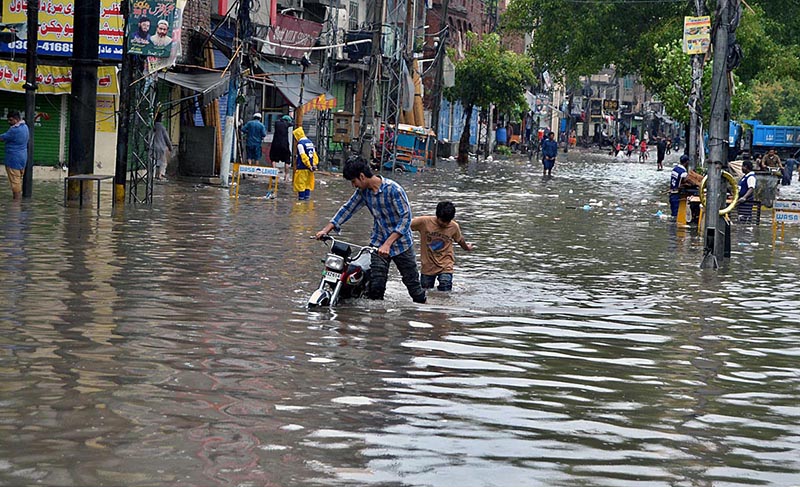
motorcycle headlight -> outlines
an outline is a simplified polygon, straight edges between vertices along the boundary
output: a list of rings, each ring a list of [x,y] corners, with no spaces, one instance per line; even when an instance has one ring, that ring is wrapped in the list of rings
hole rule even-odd
[[[335,255],[328,255],[325,261],[325,266],[330,269],[341,272],[344,266],[344,260],[342,257]]]

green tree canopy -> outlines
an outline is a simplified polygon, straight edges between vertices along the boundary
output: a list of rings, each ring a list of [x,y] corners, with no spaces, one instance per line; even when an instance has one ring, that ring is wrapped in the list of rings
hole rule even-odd
[[[465,164],[470,134],[470,119],[473,107],[487,108],[494,103],[501,111],[510,111],[517,105],[524,103],[524,91],[534,80],[531,58],[506,49],[502,45],[498,34],[487,34],[479,41],[475,41],[473,32],[467,34],[473,42],[471,47],[465,54],[464,58],[456,63],[455,85],[444,93],[450,101],[459,100],[464,105],[466,121],[459,149],[459,161]]]
[[[491,104],[495,104],[502,110],[509,110],[524,100],[524,90],[533,82],[534,77],[531,58],[518,54],[503,47],[497,34],[487,34],[477,43],[474,38],[476,34],[468,33],[473,42],[472,48],[467,51],[464,58],[456,63],[455,84],[445,95],[451,100],[459,100],[466,106],[477,106],[485,109]]]

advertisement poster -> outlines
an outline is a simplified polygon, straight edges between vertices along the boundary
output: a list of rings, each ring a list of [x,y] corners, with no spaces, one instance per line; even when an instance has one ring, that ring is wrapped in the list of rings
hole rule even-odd
[[[690,55],[701,54],[705,54],[709,49],[711,42],[710,31],[711,33],[711,21],[710,16],[702,16],[700,17],[684,17],[683,46],[683,52]]]
[[[74,5],[76,0],[40,0],[39,27],[37,47],[38,55],[71,57],[74,29]],[[99,58],[109,60],[121,60],[124,35],[124,20],[121,14],[120,0],[101,0],[100,22],[99,31],[100,35]],[[27,0],[8,0],[3,2],[2,17],[4,23],[25,23],[27,19]],[[10,43],[0,43],[0,52],[12,53],[25,56],[28,41],[18,40]]]
[[[67,66],[52,66],[38,65],[37,70],[37,94],[63,94],[67,95],[71,94],[72,74],[72,68]],[[0,90],[21,93],[25,92],[23,86],[26,81],[26,64],[7,60],[0,60]],[[112,66],[100,66],[97,74],[98,78],[97,95],[118,95],[116,68]]]
[[[138,0],[131,3],[131,20],[128,26],[128,53],[163,58],[169,57],[172,51],[172,44],[176,41],[174,33],[176,23],[179,30],[180,26],[176,21],[176,12],[177,8],[175,0]]]
[[[269,32],[267,38],[270,43],[264,43],[262,49],[262,53],[285,57],[301,58],[305,52],[304,48],[313,47],[323,27],[320,23],[300,19],[278,13],[273,27]]]

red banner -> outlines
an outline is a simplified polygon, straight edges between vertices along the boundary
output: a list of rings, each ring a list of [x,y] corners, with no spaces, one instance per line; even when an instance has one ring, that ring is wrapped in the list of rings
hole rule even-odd
[[[270,43],[265,43],[262,49],[263,53],[277,56],[297,58],[301,58],[305,52],[305,48],[313,47],[322,29],[322,24],[293,17],[281,14],[277,14],[275,21],[270,31],[267,39]]]

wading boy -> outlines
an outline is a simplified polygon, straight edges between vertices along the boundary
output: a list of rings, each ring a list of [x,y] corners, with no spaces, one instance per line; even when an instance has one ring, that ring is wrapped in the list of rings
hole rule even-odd
[[[455,261],[453,244],[456,243],[467,251],[472,251],[475,247],[470,243],[465,242],[458,224],[453,219],[455,215],[455,207],[453,203],[445,201],[438,204],[436,210],[436,216],[425,216],[413,218],[411,224],[411,229],[420,233],[421,249],[421,272],[420,279],[423,289],[431,289],[438,278],[438,284],[437,289],[441,291],[452,291],[453,270]]]

